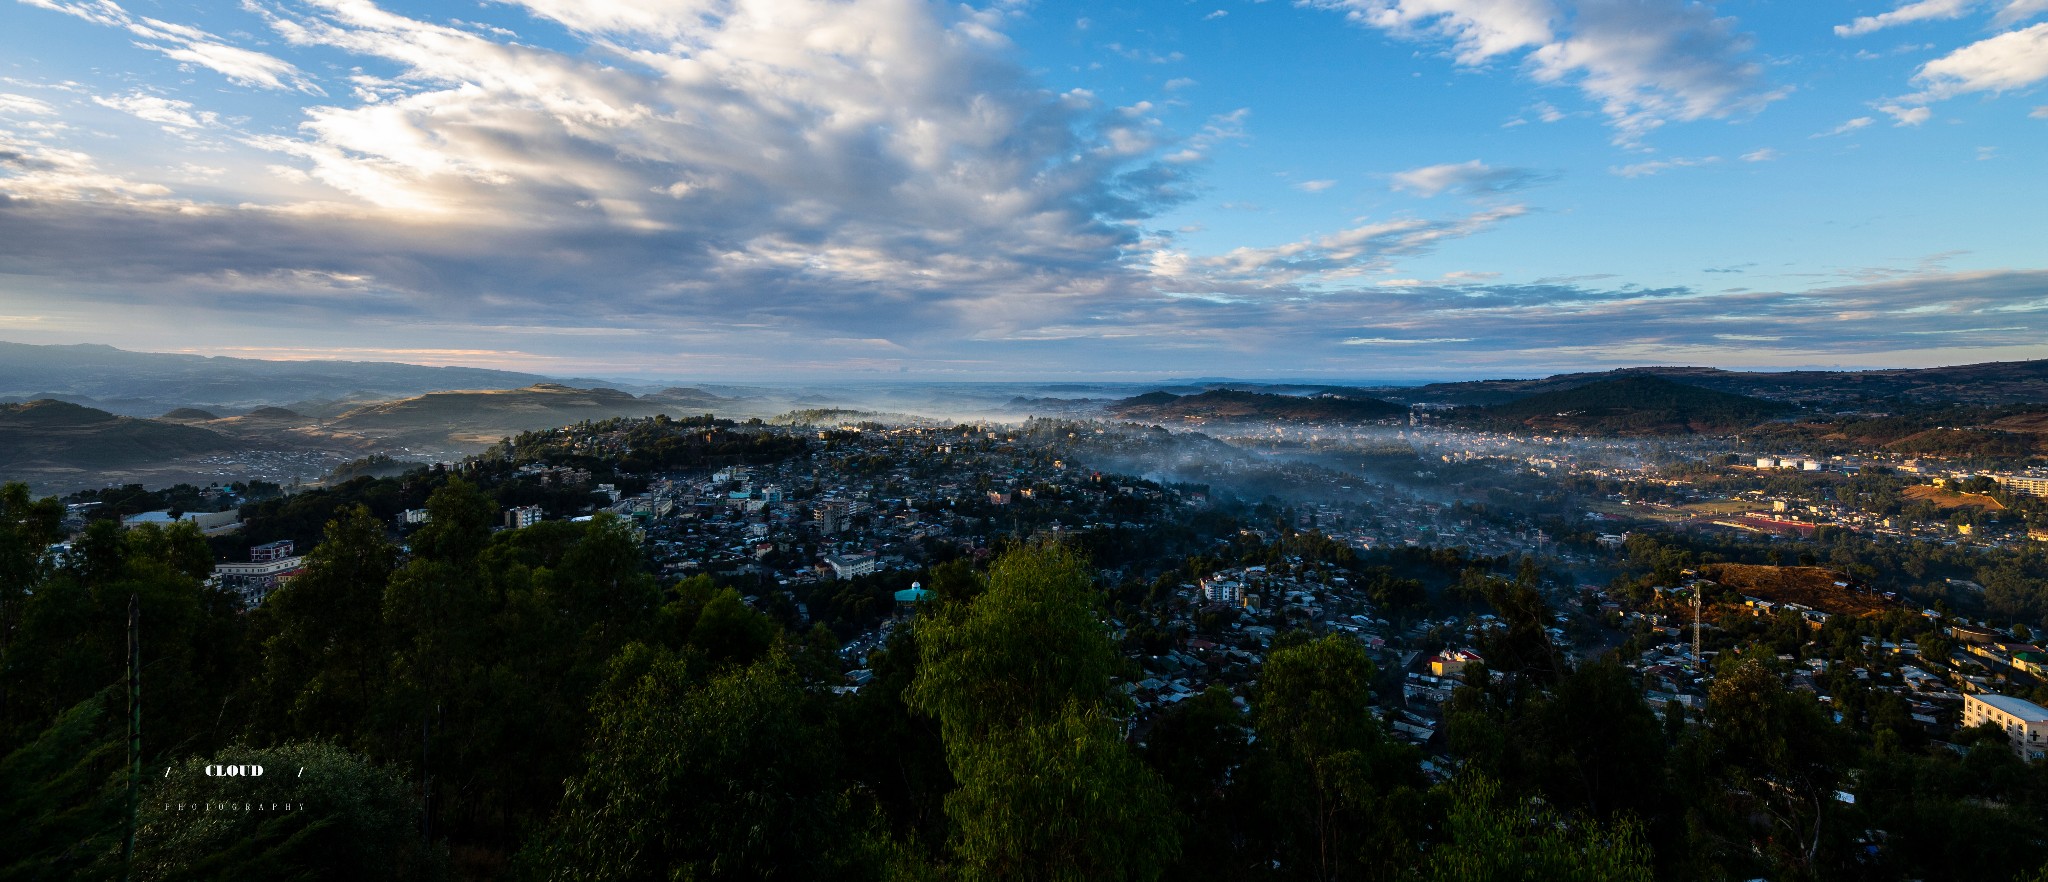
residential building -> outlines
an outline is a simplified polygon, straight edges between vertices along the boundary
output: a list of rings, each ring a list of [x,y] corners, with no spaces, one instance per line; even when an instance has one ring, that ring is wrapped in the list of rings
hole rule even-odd
[[[293,557],[295,548],[293,540],[281,540],[255,546],[250,549],[250,557],[253,562],[270,562]]]
[[[1989,722],[2005,731],[2015,754],[2026,760],[2040,759],[2048,749],[2048,720],[2048,709],[2026,700],[2010,696],[1986,693],[1982,694],[1966,694],[1962,725],[1967,728]]]
[[[2006,491],[2013,494],[2048,498],[2048,476],[1995,476],[1994,480]]]
[[[848,527],[848,507],[845,502],[837,500],[828,500],[818,504],[814,509],[814,515],[818,523],[819,532],[824,535],[837,534]]]
[[[1483,658],[1474,650],[1468,648],[1462,649],[1451,649],[1447,648],[1431,657],[1428,662],[1431,673],[1439,677],[1461,675],[1464,668],[1470,663],[1483,662]]]
[[[518,529],[528,527],[541,522],[544,518],[544,511],[539,505],[530,505],[506,509],[504,516],[505,525],[509,528]]]
[[[1201,592],[1204,599],[1210,602],[1225,604],[1231,606],[1242,606],[1244,602],[1244,586],[1241,581],[1211,577],[1201,581]]]
[[[269,593],[301,573],[304,567],[304,557],[293,555],[294,543],[288,539],[251,547],[251,561],[247,563],[219,563],[214,570],[214,579],[221,587],[240,594],[247,605],[254,605],[261,602]]]
[[[852,554],[827,556],[826,563],[832,570],[836,578],[846,579],[879,571],[879,561],[872,551]]]

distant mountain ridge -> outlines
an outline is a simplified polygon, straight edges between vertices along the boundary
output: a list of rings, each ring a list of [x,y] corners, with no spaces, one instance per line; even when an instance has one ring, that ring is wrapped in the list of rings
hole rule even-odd
[[[1722,392],[1794,404],[1836,405],[1897,398],[1915,404],[1980,404],[2048,403],[2048,359],[1927,368],[1856,371],[1810,371],[1756,372],[1681,366],[1640,366],[1600,372],[1567,373],[1529,379],[1502,379],[1428,384],[1414,387],[1375,387],[1363,391],[1397,402],[1465,405],[1494,405],[1530,396],[1631,376],[1648,376]]]
[[[215,412],[238,412],[266,405],[288,405],[302,400],[357,397],[396,398],[443,390],[517,388],[555,380],[534,374],[468,367],[437,367],[385,362],[333,361],[279,361],[213,356],[136,352],[98,344],[42,345],[0,342],[0,399],[61,399],[126,416],[148,417],[185,407]]]

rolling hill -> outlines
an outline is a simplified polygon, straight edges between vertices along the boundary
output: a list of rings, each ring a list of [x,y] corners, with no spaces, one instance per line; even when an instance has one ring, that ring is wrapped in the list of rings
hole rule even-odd
[[[127,417],[68,403],[46,399],[20,404],[0,405],[0,469],[9,476],[35,471],[119,469],[156,463],[194,455],[229,451],[242,446],[234,440],[205,428]]]
[[[559,427],[587,420],[667,414],[676,418],[726,410],[733,400],[695,389],[670,389],[641,397],[610,388],[581,389],[554,383],[538,383],[518,389],[438,392],[355,408],[321,424],[326,432],[360,436],[390,442],[473,450],[524,431]]]
[[[1463,411],[1459,415],[1494,424],[1511,423],[1533,429],[1595,434],[1677,434],[1739,430],[1794,411],[1790,405],[1693,386],[1650,375],[1630,375],[1525,397],[1505,403]]]

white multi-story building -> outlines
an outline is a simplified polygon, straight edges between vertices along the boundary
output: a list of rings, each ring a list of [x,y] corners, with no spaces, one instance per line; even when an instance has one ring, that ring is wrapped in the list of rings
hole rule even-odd
[[[2041,759],[2048,751],[2048,709],[2027,700],[2009,696],[1985,693],[1966,695],[1962,724],[1967,728],[1989,722],[2005,731],[2015,754],[2026,760]]]
[[[1234,606],[1242,606],[1244,598],[1244,585],[1240,581],[1216,578],[1202,580],[1201,587],[1202,595],[1207,601]]]
[[[251,547],[251,561],[246,563],[221,563],[216,565],[213,576],[217,584],[242,596],[244,602],[252,606],[260,602],[273,590],[304,570],[304,557],[294,555],[294,543],[288,539]]]
[[[1993,479],[2009,493],[2040,497],[2048,497],[2048,477],[2023,475],[2013,475],[2009,476],[1997,476]]]
[[[871,552],[827,556],[826,563],[833,571],[836,578],[846,579],[879,571],[879,562],[875,554]]]
[[[528,527],[541,522],[544,518],[544,511],[540,506],[536,505],[525,506],[512,508],[505,510],[505,523],[507,527],[516,529]]]

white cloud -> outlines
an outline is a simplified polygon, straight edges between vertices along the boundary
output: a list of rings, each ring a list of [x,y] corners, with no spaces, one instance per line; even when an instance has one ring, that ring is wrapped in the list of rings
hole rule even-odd
[[[302,57],[340,56],[355,89],[309,106],[297,130],[262,127],[240,136],[191,103],[141,92],[102,97],[98,103],[188,133],[204,133],[225,151],[270,153],[216,179],[158,168],[162,182],[201,182],[217,204],[175,203],[163,183],[123,181],[83,155],[10,142],[0,152],[0,232],[5,270],[118,293],[147,289],[199,311],[260,302],[248,283],[213,301],[228,279],[269,280],[303,269],[365,278],[379,299],[369,315],[421,310],[458,318],[480,308],[540,325],[643,315],[649,327],[741,326],[870,338],[928,335],[953,340],[1067,313],[1150,282],[1142,220],[1189,196],[1193,163],[1218,144],[1243,137],[1248,110],[1217,115],[1187,138],[1165,129],[1149,104],[1109,109],[1084,92],[1055,93],[1031,78],[984,14],[958,6],[898,0],[729,0],[715,16],[576,3],[535,7],[588,39],[558,50],[521,44],[485,27],[452,27],[407,17],[364,0],[310,0],[309,4],[258,8],[268,26]],[[167,48],[182,31],[78,4],[114,26],[151,27]],[[163,209],[114,210],[161,200]]]
[[[56,113],[55,108],[46,102],[27,96],[9,93],[0,93],[0,114],[17,115],[50,116]]]
[[[2042,105],[2034,108],[2029,114],[2030,118],[2039,119],[2048,119],[2048,105]]]
[[[1389,269],[1394,258],[1425,254],[1443,243],[1483,232],[1505,221],[1529,213],[1525,205],[1508,205],[1485,209],[1463,217],[1436,220],[1405,218],[1365,224],[1326,235],[1270,247],[1239,247],[1219,256],[1197,257],[1164,250],[1155,255],[1153,273],[1179,278],[1188,284],[1219,284],[1244,283],[1265,286],[1331,282]]]
[[[1203,16],[1203,21],[1208,21],[1220,19],[1226,17],[1228,14],[1227,10],[1217,9]]]
[[[2048,78],[2048,22],[1991,37],[1956,50],[1948,55],[1924,64],[1913,79],[1926,87],[1920,98],[1936,100],[1964,93],[1982,91],[1999,92],[2028,86]]]
[[[1390,176],[1392,189],[1414,193],[1425,198],[1433,197],[1447,191],[1475,194],[1501,193],[1524,188],[1550,180],[1548,176],[1530,169],[1488,166],[1477,159],[1461,163],[1446,163],[1406,170]]]
[[[1406,39],[1443,39],[1451,41],[1455,55],[1460,64],[1477,65],[1505,54],[1550,43],[1555,39],[1554,23],[1563,16],[1548,0],[1310,0],[1310,5],[1341,12],[1352,22],[1389,32]]]
[[[0,130],[0,197],[43,202],[85,201],[108,204],[147,204],[159,201],[172,194],[168,188],[156,183],[131,181],[121,176],[101,170],[95,160],[85,152],[57,147]]]
[[[1163,84],[1164,90],[1173,91],[1188,88],[1198,85],[1197,81],[1191,78],[1181,77],[1170,79]]]
[[[1655,175],[1671,169],[1697,167],[1715,164],[1721,161],[1717,155],[1697,158],[1674,157],[1670,159],[1649,161],[1621,166],[1610,167],[1610,173],[1625,178],[1635,178]]]
[[[1486,271],[1452,271],[1435,280],[1414,279],[1410,278],[1380,280],[1375,283],[1378,288],[1407,288],[1444,287],[1476,284],[1499,278],[1502,273]]]
[[[1932,112],[1931,108],[1924,106],[1910,106],[1893,103],[1879,104],[1878,109],[1894,118],[1894,127],[1918,126],[1931,118]]]
[[[218,125],[217,113],[211,112],[194,112],[189,102],[136,92],[127,95],[111,97],[94,96],[93,101],[99,105],[124,112],[146,121],[155,122],[172,129],[194,129]]]
[[[1850,119],[1830,130],[1814,134],[1811,138],[1824,138],[1849,133],[1867,127],[1875,121],[1872,117],[1865,116]]]
[[[2048,11],[2048,0],[2012,0],[1994,16],[1993,24],[1998,27],[2007,27],[2030,19]]]
[[[1765,85],[1761,65],[1746,59],[1752,40],[1736,31],[1734,19],[1715,17],[1711,6],[1686,0],[1580,0],[1568,14],[1554,0],[1304,0],[1311,6],[1343,12],[1350,21],[1407,39],[1448,41],[1457,64],[1475,66],[1527,50],[1523,65],[1538,82],[1574,85],[1595,102],[1617,131],[1616,141],[1630,145],[1667,122],[1727,117],[1755,111],[1787,93]]]
[[[1319,193],[1330,189],[1336,185],[1338,181],[1327,179],[1319,179],[1300,182],[1292,186],[1296,189],[1308,193]]]
[[[1783,155],[1774,148],[1761,148],[1744,154],[1739,158],[1746,162],[1763,162],[1775,160]]]
[[[1857,17],[1849,25],[1836,25],[1833,30],[1837,36],[1850,37],[1865,35],[1889,27],[1922,21],[1960,18],[1977,6],[1976,0],[1919,0],[1906,3],[1893,10],[1878,15]]]
[[[213,70],[236,84],[276,90],[295,90],[310,94],[322,94],[321,90],[292,64],[270,55],[226,44],[214,35],[199,29],[146,17],[136,18],[111,0],[86,0],[80,3],[61,0],[20,0],[30,5],[73,16],[92,23],[122,29],[141,39],[133,44],[137,47],[161,53],[177,61]]]

